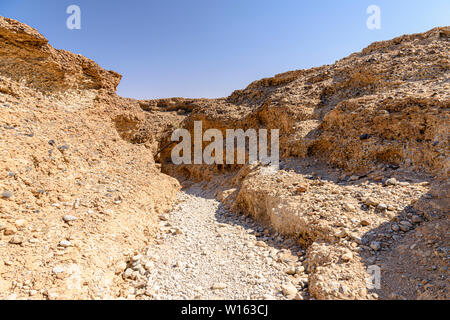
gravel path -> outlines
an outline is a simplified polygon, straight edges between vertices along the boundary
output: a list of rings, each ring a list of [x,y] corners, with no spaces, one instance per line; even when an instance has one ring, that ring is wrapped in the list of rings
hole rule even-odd
[[[137,298],[154,299],[301,299],[306,295],[307,277],[301,264],[303,251],[288,240],[255,223],[252,219],[230,213],[198,184],[179,194],[178,204],[172,212],[161,217],[161,227],[157,245],[148,248],[146,253],[133,258],[124,276],[133,280],[135,289],[133,295]]]

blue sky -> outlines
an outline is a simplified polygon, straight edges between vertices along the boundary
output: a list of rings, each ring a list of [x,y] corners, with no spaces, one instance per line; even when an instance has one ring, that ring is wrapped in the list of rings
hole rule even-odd
[[[105,0],[0,0],[0,15],[19,20],[39,30],[55,48],[68,50],[93,59],[103,67],[120,73],[124,76],[117,92],[124,97],[143,98],[186,97],[220,97],[229,95],[233,90],[244,88],[252,81],[286,71],[313,67],[331,63],[365,47],[374,41],[385,40],[407,33],[423,32],[437,26],[450,25],[450,0],[394,0],[318,0],[312,1],[290,0],[129,0],[125,1]],[[81,30],[69,30],[66,26],[67,15],[66,8],[73,3],[81,8]],[[381,8],[381,30],[370,30],[366,27],[367,7],[374,4]]]

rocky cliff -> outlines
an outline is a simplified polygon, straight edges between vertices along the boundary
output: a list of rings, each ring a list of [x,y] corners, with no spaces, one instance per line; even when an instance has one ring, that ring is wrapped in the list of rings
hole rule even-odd
[[[176,180],[160,173],[154,162],[150,144],[139,144],[140,128],[145,121],[145,116],[137,101],[120,98],[114,93],[121,76],[114,72],[105,70],[89,59],[50,46],[45,38],[32,28],[13,20],[0,17],[0,177],[0,298],[31,296],[35,298],[103,298],[120,296],[122,279],[120,275],[123,262],[137,250],[152,241],[152,235],[155,230],[155,216],[169,208],[178,188]]]

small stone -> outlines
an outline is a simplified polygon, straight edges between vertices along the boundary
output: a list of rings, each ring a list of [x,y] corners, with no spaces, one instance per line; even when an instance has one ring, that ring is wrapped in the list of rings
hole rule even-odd
[[[175,228],[173,233],[176,235],[182,235],[183,233],[183,231],[179,228]]]
[[[292,266],[290,267],[286,270],[286,273],[289,275],[295,275],[296,273],[296,268],[293,266]]]
[[[18,229],[22,229],[27,223],[28,222],[24,219],[18,219],[20,220],[16,220],[14,224],[15,224],[15,225]]]
[[[60,242],[59,245],[60,246],[66,248],[71,247],[72,245],[72,243],[71,242],[67,240],[64,240]]]
[[[9,199],[12,198],[13,194],[11,191],[7,190],[5,191],[3,191],[1,195],[1,198],[5,199]]]
[[[353,258],[353,254],[350,252],[346,252],[348,253],[343,254],[341,258],[342,258],[342,261],[347,262],[351,261]]]
[[[304,300],[304,298],[302,294],[301,293],[297,293],[295,297],[294,296],[294,300],[298,300],[299,301]]]
[[[132,262],[136,262],[140,261],[143,257],[142,255],[136,255],[131,258]]]
[[[48,298],[50,300],[56,300],[59,296],[58,291],[57,293],[57,289],[51,289],[46,292],[47,299]]]
[[[340,288],[340,292],[343,294],[347,294],[348,292],[348,287],[344,285],[341,285]]]
[[[369,206],[378,206],[379,202],[379,201],[371,197],[369,197],[364,200],[364,203]]]
[[[256,246],[261,247],[267,247],[267,244],[265,242],[261,241],[257,241],[256,244]]]
[[[163,215],[165,214],[161,215],[160,214],[159,219],[162,221],[168,221],[169,220],[167,215]]]
[[[305,269],[304,266],[298,266],[296,269],[296,273],[299,274],[300,274],[304,273]]]
[[[115,268],[115,274],[117,275],[125,271],[126,267],[127,267],[127,265],[124,261],[120,261],[119,264],[118,262]]]
[[[365,219],[364,219],[362,220],[361,221],[361,225],[364,226],[369,226],[370,225],[370,221],[369,221]]]
[[[387,205],[383,203],[379,203],[381,204],[378,204],[377,209],[381,211],[383,211],[387,210]]]
[[[11,244],[18,245],[22,244],[23,240],[23,238],[19,236],[15,236],[11,238],[9,242]]]
[[[211,289],[216,290],[222,290],[227,288],[227,285],[224,283],[215,283],[211,288]]]
[[[376,241],[372,241],[374,242],[371,242],[370,247],[371,248],[375,251],[379,251],[381,248],[381,243]]]
[[[13,235],[17,233],[17,229],[14,227],[6,227],[4,230],[4,235],[7,236]]]
[[[64,268],[60,266],[57,266],[52,269],[52,273],[56,274],[60,274],[65,272],[65,269]]]
[[[62,152],[69,150],[69,146],[67,145],[63,145],[59,147],[58,146],[58,150]]]
[[[406,232],[413,228],[413,225],[408,221],[401,221],[400,224],[400,229],[404,232]]]
[[[355,181],[359,180],[359,176],[356,175],[352,175],[349,179],[349,181]]]
[[[114,215],[114,210],[110,209],[107,209],[102,212],[102,213],[106,215],[111,215],[109,216]]]
[[[76,221],[77,219],[77,217],[70,215],[65,215],[63,218],[63,219],[65,222],[69,222]]]
[[[360,140],[366,140],[370,138],[370,135],[366,133],[364,135],[363,133],[360,137]]]
[[[261,298],[264,300],[276,300],[272,295],[266,294]]]
[[[296,190],[297,190],[298,193],[305,193],[307,191],[307,187],[305,186],[298,186]]]
[[[124,279],[133,279],[135,275],[134,272],[135,271],[130,268],[129,268],[125,270],[124,275],[123,274]]]
[[[56,141],[55,143],[55,140],[50,140],[49,139],[48,144],[52,146],[55,145]]]
[[[357,209],[356,208],[353,204],[348,203],[344,203],[343,206],[346,211],[353,212]]]
[[[390,186],[390,185],[394,186],[399,184],[400,183],[396,180],[398,179],[392,178],[388,179],[387,179],[385,183],[385,186]]]
[[[149,261],[145,263],[144,268],[145,270],[150,271],[154,269],[154,265],[153,261]]]
[[[288,283],[281,286],[281,289],[284,295],[288,297],[291,297],[294,298],[298,291],[296,287],[291,283]]]
[[[414,215],[411,219],[413,223],[418,224],[422,222],[422,218],[420,216]]]
[[[396,232],[400,230],[400,228],[397,224],[393,224],[391,227],[392,231]]]
[[[401,225],[399,226],[401,231],[406,232],[407,232],[411,229],[407,226],[405,225]]]

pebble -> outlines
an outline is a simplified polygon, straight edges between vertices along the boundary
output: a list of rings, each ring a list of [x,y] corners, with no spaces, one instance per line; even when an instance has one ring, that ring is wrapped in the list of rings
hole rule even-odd
[[[344,262],[348,262],[352,260],[353,258],[353,254],[350,252],[348,252],[344,254],[343,253],[342,257],[341,257]]]
[[[397,224],[393,224],[391,227],[391,229],[395,232],[399,231],[400,229],[400,228]]]
[[[62,240],[59,244],[59,246],[64,247],[64,248],[71,247],[72,245],[72,243],[70,241],[66,240]]]
[[[408,232],[410,229],[411,228],[406,225],[400,225],[399,227],[401,231],[406,232]]]
[[[344,206],[344,209],[350,212],[352,212],[356,210],[356,207],[353,205],[348,203],[344,203],[343,208]]]
[[[378,204],[377,209],[381,211],[387,210],[387,205],[383,203],[379,203],[381,204]]]
[[[63,219],[65,222],[69,222],[76,221],[77,219],[77,217],[70,215],[65,215],[63,218]]]
[[[288,297],[293,297],[297,294],[298,290],[297,289],[292,283],[288,283],[281,286],[281,289],[284,295]]]
[[[378,200],[371,197],[369,197],[364,200],[364,203],[369,206],[378,206],[379,202]]]
[[[224,283],[215,283],[211,288],[211,289],[216,290],[222,290],[227,288],[227,285]]]
[[[413,225],[408,221],[401,221],[400,224],[400,230],[403,230],[401,231],[406,232],[413,228]]]
[[[163,214],[164,215],[160,215],[159,218],[161,221],[168,221],[168,216]]]
[[[150,271],[154,269],[155,267],[154,263],[152,262],[154,261],[150,261],[146,262],[144,266],[145,270]]]
[[[123,275],[125,279],[133,279],[134,277],[134,270],[133,270],[130,268],[129,268],[125,270],[124,275]]]
[[[15,224],[15,226],[19,229],[23,228],[27,223],[28,222],[24,219],[18,219],[20,220],[16,220],[14,224]]]
[[[62,152],[69,150],[69,146],[67,145],[63,145],[59,147],[58,146],[58,150]]]
[[[394,186],[399,184],[400,183],[396,180],[398,179],[392,178],[388,179],[387,179],[385,183],[385,186],[390,186],[390,185]]]
[[[420,216],[414,215],[411,219],[413,223],[418,224],[422,222],[422,218]]]
[[[297,293],[294,299],[294,300],[298,300],[299,301],[304,300],[304,298],[302,294],[301,293]]]
[[[19,236],[15,236],[11,238],[9,242],[9,243],[13,244],[18,245],[22,244],[23,240],[23,238]]]
[[[256,246],[261,247],[267,247],[267,244],[265,242],[261,241],[257,241],[256,244]]]
[[[293,266],[292,266],[290,267],[286,270],[286,273],[289,275],[295,275],[296,273],[296,268]]]
[[[370,247],[371,248],[375,251],[379,251],[381,248],[381,243],[376,241],[372,241],[374,242],[371,242]]]
[[[52,269],[52,273],[56,274],[60,274],[65,272],[65,269],[64,268],[60,266],[57,266]]]
[[[4,230],[4,235],[6,236],[13,235],[17,233],[17,229],[14,227],[6,227]]]
[[[11,191],[7,190],[5,191],[3,191],[1,195],[1,198],[5,199],[9,199],[12,198],[13,194]]]

